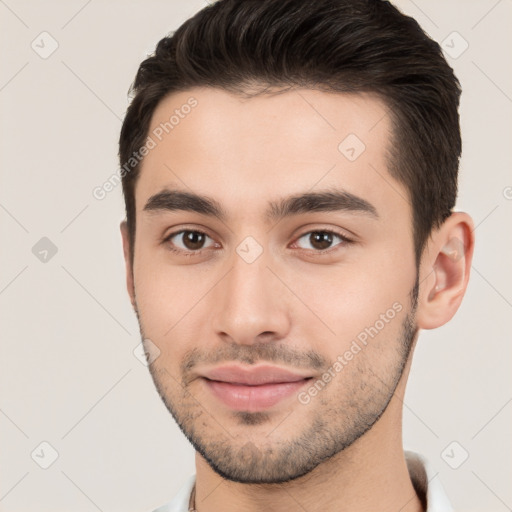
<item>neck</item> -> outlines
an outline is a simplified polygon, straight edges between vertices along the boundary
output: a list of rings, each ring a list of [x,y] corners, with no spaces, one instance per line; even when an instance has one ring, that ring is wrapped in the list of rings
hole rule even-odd
[[[392,512],[423,512],[424,508],[412,485],[402,447],[401,422],[401,393],[397,393],[380,419],[369,431],[348,448],[317,467],[308,474],[291,481],[279,484],[245,484],[226,480],[214,472],[202,456],[196,452],[196,492],[195,505],[197,512],[227,512],[271,510],[277,512],[286,512],[292,509],[302,509],[311,512],[360,512],[367,511]]]

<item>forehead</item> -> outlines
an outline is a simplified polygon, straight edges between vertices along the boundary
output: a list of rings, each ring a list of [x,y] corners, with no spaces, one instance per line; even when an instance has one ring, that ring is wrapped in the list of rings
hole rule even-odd
[[[142,209],[147,199],[172,183],[201,194],[213,195],[223,202],[229,202],[241,212],[246,211],[248,205],[266,202],[269,197],[329,187],[341,188],[360,197],[368,196],[372,203],[397,202],[397,193],[407,197],[405,189],[389,175],[387,157],[391,134],[391,123],[385,103],[375,95],[361,94],[330,93],[307,89],[299,89],[271,95],[263,95],[247,98],[215,88],[193,88],[166,96],[158,105],[152,117],[148,133],[154,146],[144,158],[137,186],[137,210]]]

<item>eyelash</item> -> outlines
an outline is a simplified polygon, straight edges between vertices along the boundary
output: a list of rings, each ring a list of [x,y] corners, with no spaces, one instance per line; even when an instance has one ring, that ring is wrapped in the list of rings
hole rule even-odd
[[[187,257],[199,256],[207,249],[202,249],[195,251],[187,251],[173,247],[169,243],[174,236],[187,232],[196,233],[209,237],[209,235],[203,231],[192,229],[184,229],[171,233],[162,240],[162,243],[169,244],[168,249],[171,252]],[[314,230],[308,231],[297,237],[297,241],[304,237],[306,235],[313,233],[327,233],[339,237],[343,243],[337,244],[343,246],[353,244],[354,241],[336,231],[329,229],[318,229]],[[336,246],[322,250],[318,250],[298,249],[307,252],[311,255],[316,256],[320,256],[335,251],[337,246]]]

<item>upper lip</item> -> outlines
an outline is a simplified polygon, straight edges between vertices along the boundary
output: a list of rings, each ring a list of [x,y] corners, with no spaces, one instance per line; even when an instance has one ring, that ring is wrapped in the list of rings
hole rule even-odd
[[[225,365],[201,372],[201,376],[211,380],[236,384],[253,385],[259,385],[273,383],[279,383],[294,382],[306,379],[312,376],[293,372],[276,366],[267,365],[263,365],[252,367],[244,367],[237,365]]]

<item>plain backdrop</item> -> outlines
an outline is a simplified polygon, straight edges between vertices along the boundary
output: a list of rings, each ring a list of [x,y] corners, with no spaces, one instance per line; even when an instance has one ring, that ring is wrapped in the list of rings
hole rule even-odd
[[[119,224],[124,215],[120,186],[100,202],[91,193],[116,171],[119,129],[128,103],[127,93],[138,66],[158,41],[206,4],[200,0],[70,1],[0,0],[0,41],[1,171],[0,204],[1,245],[0,278],[1,337],[0,370],[0,511],[35,511],[148,511],[170,500],[194,469],[194,452],[159,399],[148,371],[133,352],[140,342],[137,322],[126,294]],[[512,359],[511,329],[512,193],[511,156],[512,108],[511,35],[512,7],[510,0],[399,1],[395,5],[418,21],[442,45],[462,85],[461,115],[463,142],[458,209],[469,212],[475,220],[477,242],[471,279],[463,305],[450,323],[434,331],[423,331],[417,348],[404,405],[404,446],[427,456],[457,510],[499,512],[512,509],[511,462],[512,393],[510,363]]]

